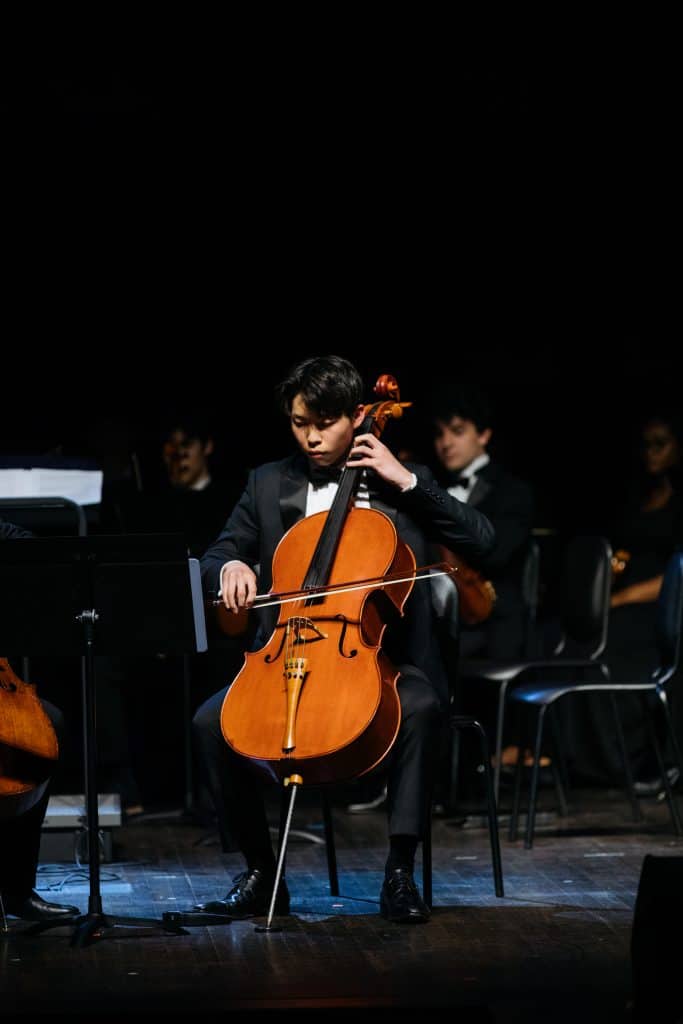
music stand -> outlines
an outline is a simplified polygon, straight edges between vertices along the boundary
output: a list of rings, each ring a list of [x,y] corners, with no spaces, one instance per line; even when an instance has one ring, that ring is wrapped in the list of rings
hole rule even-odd
[[[0,650],[19,649],[34,655],[81,655],[82,665],[84,768],[89,874],[88,912],[71,921],[52,921],[31,926],[31,932],[71,923],[75,925],[71,945],[82,946],[117,925],[155,927],[167,932],[187,934],[173,921],[113,916],[103,913],[100,884],[95,687],[95,655],[184,654],[208,650],[198,560],[188,558],[186,545],[179,534],[31,538],[2,541],[0,545],[0,568],[4,585],[0,589]]]

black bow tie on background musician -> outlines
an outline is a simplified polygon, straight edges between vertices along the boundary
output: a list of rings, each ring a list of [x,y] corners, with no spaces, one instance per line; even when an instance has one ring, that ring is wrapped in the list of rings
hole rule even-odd
[[[464,475],[457,471],[446,471],[444,474],[444,486],[447,488],[457,486],[467,489],[471,486],[471,476]]]

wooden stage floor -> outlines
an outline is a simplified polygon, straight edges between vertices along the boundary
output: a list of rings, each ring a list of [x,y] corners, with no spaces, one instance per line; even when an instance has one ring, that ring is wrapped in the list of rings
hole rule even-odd
[[[39,1014],[51,1019],[84,1016],[93,1022],[160,1015],[225,1020],[225,1013],[344,1016],[367,1007],[383,1017],[404,1008],[445,1022],[632,1021],[633,980],[630,948],[634,908],[644,856],[683,857],[683,840],[674,837],[665,804],[644,799],[645,823],[636,830],[623,795],[615,789],[574,792],[570,818],[559,819],[551,809],[553,790],[542,790],[541,814],[534,848],[507,841],[505,799],[500,804],[505,897],[495,897],[487,832],[474,812],[465,819],[435,818],[433,831],[434,905],[433,918],[426,926],[391,926],[378,915],[378,899],[386,850],[384,813],[380,810],[352,815],[337,801],[334,810],[341,897],[330,897],[319,809],[313,793],[301,792],[295,813],[288,854],[287,875],[292,898],[291,916],[276,921],[281,931],[257,932],[253,920],[216,926],[191,926],[178,936],[156,927],[111,927],[88,945],[73,945],[73,925],[32,934],[24,923],[13,920],[1,943],[0,1006],[4,1020]],[[101,864],[103,912],[160,921],[165,912],[190,910],[196,901],[223,896],[241,865],[238,854],[222,854],[213,830],[162,810],[114,828],[112,858]],[[71,860],[40,864],[40,892],[45,898],[75,903],[88,911],[88,871]]]

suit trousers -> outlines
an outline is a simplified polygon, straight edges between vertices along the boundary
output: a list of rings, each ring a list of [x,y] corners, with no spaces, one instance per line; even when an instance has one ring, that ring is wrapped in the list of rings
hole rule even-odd
[[[442,714],[438,697],[425,675],[416,666],[399,665],[400,676],[397,687],[401,706],[401,722],[397,738],[387,758],[387,807],[389,835],[409,835],[421,838],[424,832],[432,791]],[[208,699],[197,711],[193,720],[194,740],[216,810],[224,850],[234,849],[234,843],[245,854],[264,841],[268,828],[263,796],[263,783],[247,759],[235,753],[222,736],[220,725],[220,712],[228,687]]]

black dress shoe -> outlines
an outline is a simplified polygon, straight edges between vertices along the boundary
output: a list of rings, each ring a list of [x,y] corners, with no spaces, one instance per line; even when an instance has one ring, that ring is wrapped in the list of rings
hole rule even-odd
[[[274,882],[274,875],[264,873],[260,868],[241,873],[233,879],[235,883],[224,899],[196,905],[195,909],[213,914],[220,914],[237,919],[268,915]],[[273,910],[279,915],[289,915],[290,901],[285,880],[281,879]]]
[[[380,908],[382,916],[390,921],[398,923],[423,923],[428,921],[430,917],[430,910],[420,895],[411,872],[405,868],[395,868],[386,875],[380,894]]]
[[[47,922],[62,919],[66,920],[80,915],[80,909],[74,906],[54,903],[43,900],[34,890],[29,897],[17,904],[10,899],[5,902],[5,909],[8,914],[24,920],[38,922]]]
[[[663,778],[658,776],[653,778],[637,780],[634,783],[634,791],[639,796],[658,796],[661,792],[665,792],[665,786]],[[677,766],[671,766],[665,770],[671,787],[677,786],[680,776],[680,772]]]

